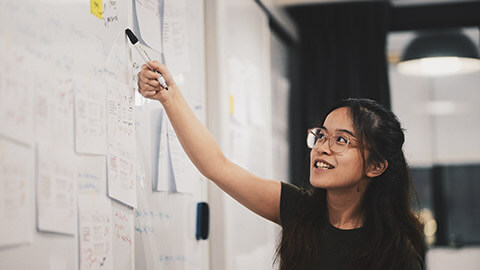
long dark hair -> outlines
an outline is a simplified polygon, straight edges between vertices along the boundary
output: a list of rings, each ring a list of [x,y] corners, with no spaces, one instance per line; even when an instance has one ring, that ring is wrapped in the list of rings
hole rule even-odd
[[[378,162],[388,161],[388,167],[381,175],[372,179],[366,190],[362,201],[363,215],[363,228],[367,240],[358,252],[351,255],[346,263],[345,269],[409,269],[408,265],[421,263],[424,259],[425,246],[422,234],[422,226],[410,207],[410,202],[413,191],[413,186],[402,148],[404,141],[404,133],[398,120],[393,113],[377,103],[368,99],[346,99],[331,108],[324,116],[322,123],[328,114],[338,108],[344,107],[348,108],[360,146],[361,156],[368,149],[368,156],[364,158],[364,164],[374,164]],[[328,221],[328,215],[326,205],[326,189],[309,187],[307,191],[310,199],[305,201],[304,205],[283,225],[281,241],[277,249],[277,258],[280,258],[280,270],[307,269],[318,263],[320,233]]]

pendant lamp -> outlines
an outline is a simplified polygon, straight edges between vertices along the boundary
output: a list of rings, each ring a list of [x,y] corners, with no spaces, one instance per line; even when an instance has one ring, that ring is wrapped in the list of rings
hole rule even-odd
[[[408,75],[427,76],[441,76],[461,74],[480,71],[480,62],[479,51],[470,38],[469,38],[459,30],[443,30],[439,31],[419,32],[415,38],[408,44],[402,56],[401,61],[397,64],[397,68],[400,73]]]

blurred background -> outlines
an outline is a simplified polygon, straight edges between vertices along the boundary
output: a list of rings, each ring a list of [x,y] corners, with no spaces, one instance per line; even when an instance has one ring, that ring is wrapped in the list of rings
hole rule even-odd
[[[480,144],[475,141],[480,136],[480,76],[478,55],[479,49],[480,1],[440,0],[342,1],[298,1],[278,0],[295,22],[300,38],[297,46],[299,73],[296,78],[298,82],[292,84],[291,124],[291,177],[299,186],[308,183],[308,149],[300,149],[303,130],[315,124],[325,106],[341,98],[353,96],[372,98],[393,109],[405,129],[406,139],[404,150],[410,165],[418,199],[413,206],[423,219],[425,239],[429,247],[426,264],[428,269],[480,269],[480,197],[476,195],[480,190]]]

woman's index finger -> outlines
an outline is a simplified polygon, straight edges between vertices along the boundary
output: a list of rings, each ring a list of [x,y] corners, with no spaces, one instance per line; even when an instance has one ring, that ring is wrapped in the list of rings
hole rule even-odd
[[[144,77],[151,80],[157,80],[159,76],[157,73],[149,69],[148,69],[144,71],[142,71]]]

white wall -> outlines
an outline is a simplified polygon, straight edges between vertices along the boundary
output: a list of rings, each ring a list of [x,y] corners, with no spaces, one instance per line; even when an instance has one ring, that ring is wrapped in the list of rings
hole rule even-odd
[[[472,270],[476,270],[480,269],[480,248],[476,247],[471,247],[469,248],[454,249],[450,248],[433,248],[428,251],[426,255],[426,262],[428,270],[449,270],[453,269]]]
[[[390,66],[390,77],[392,109],[399,119],[405,131],[405,142],[404,149],[408,162],[415,167],[428,167],[432,165],[433,161],[433,155],[432,150],[433,144],[431,140],[433,129],[432,117],[427,112],[425,108],[426,103],[431,99],[430,83],[429,80],[422,77],[405,76],[396,72],[395,67]]]
[[[267,16],[254,1],[234,0],[206,1],[207,55],[207,111],[208,127],[228,158],[255,174],[267,178],[273,178],[277,172],[273,162],[273,152],[274,144],[272,139],[273,127],[272,111],[270,31]],[[272,269],[279,226],[258,216],[241,205],[220,190],[212,183],[209,188],[210,204],[212,209],[210,251],[211,269]],[[288,172],[281,171],[281,175],[285,176]]]
[[[468,164],[480,162],[480,144],[474,142],[480,135],[480,93],[479,89],[480,81],[480,72],[463,75],[433,78],[401,75],[392,67],[390,73],[390,78],[393,110],[397,115],[406,131],[405,152],[411,165],[417,167],[431,166],[433,164]]]

